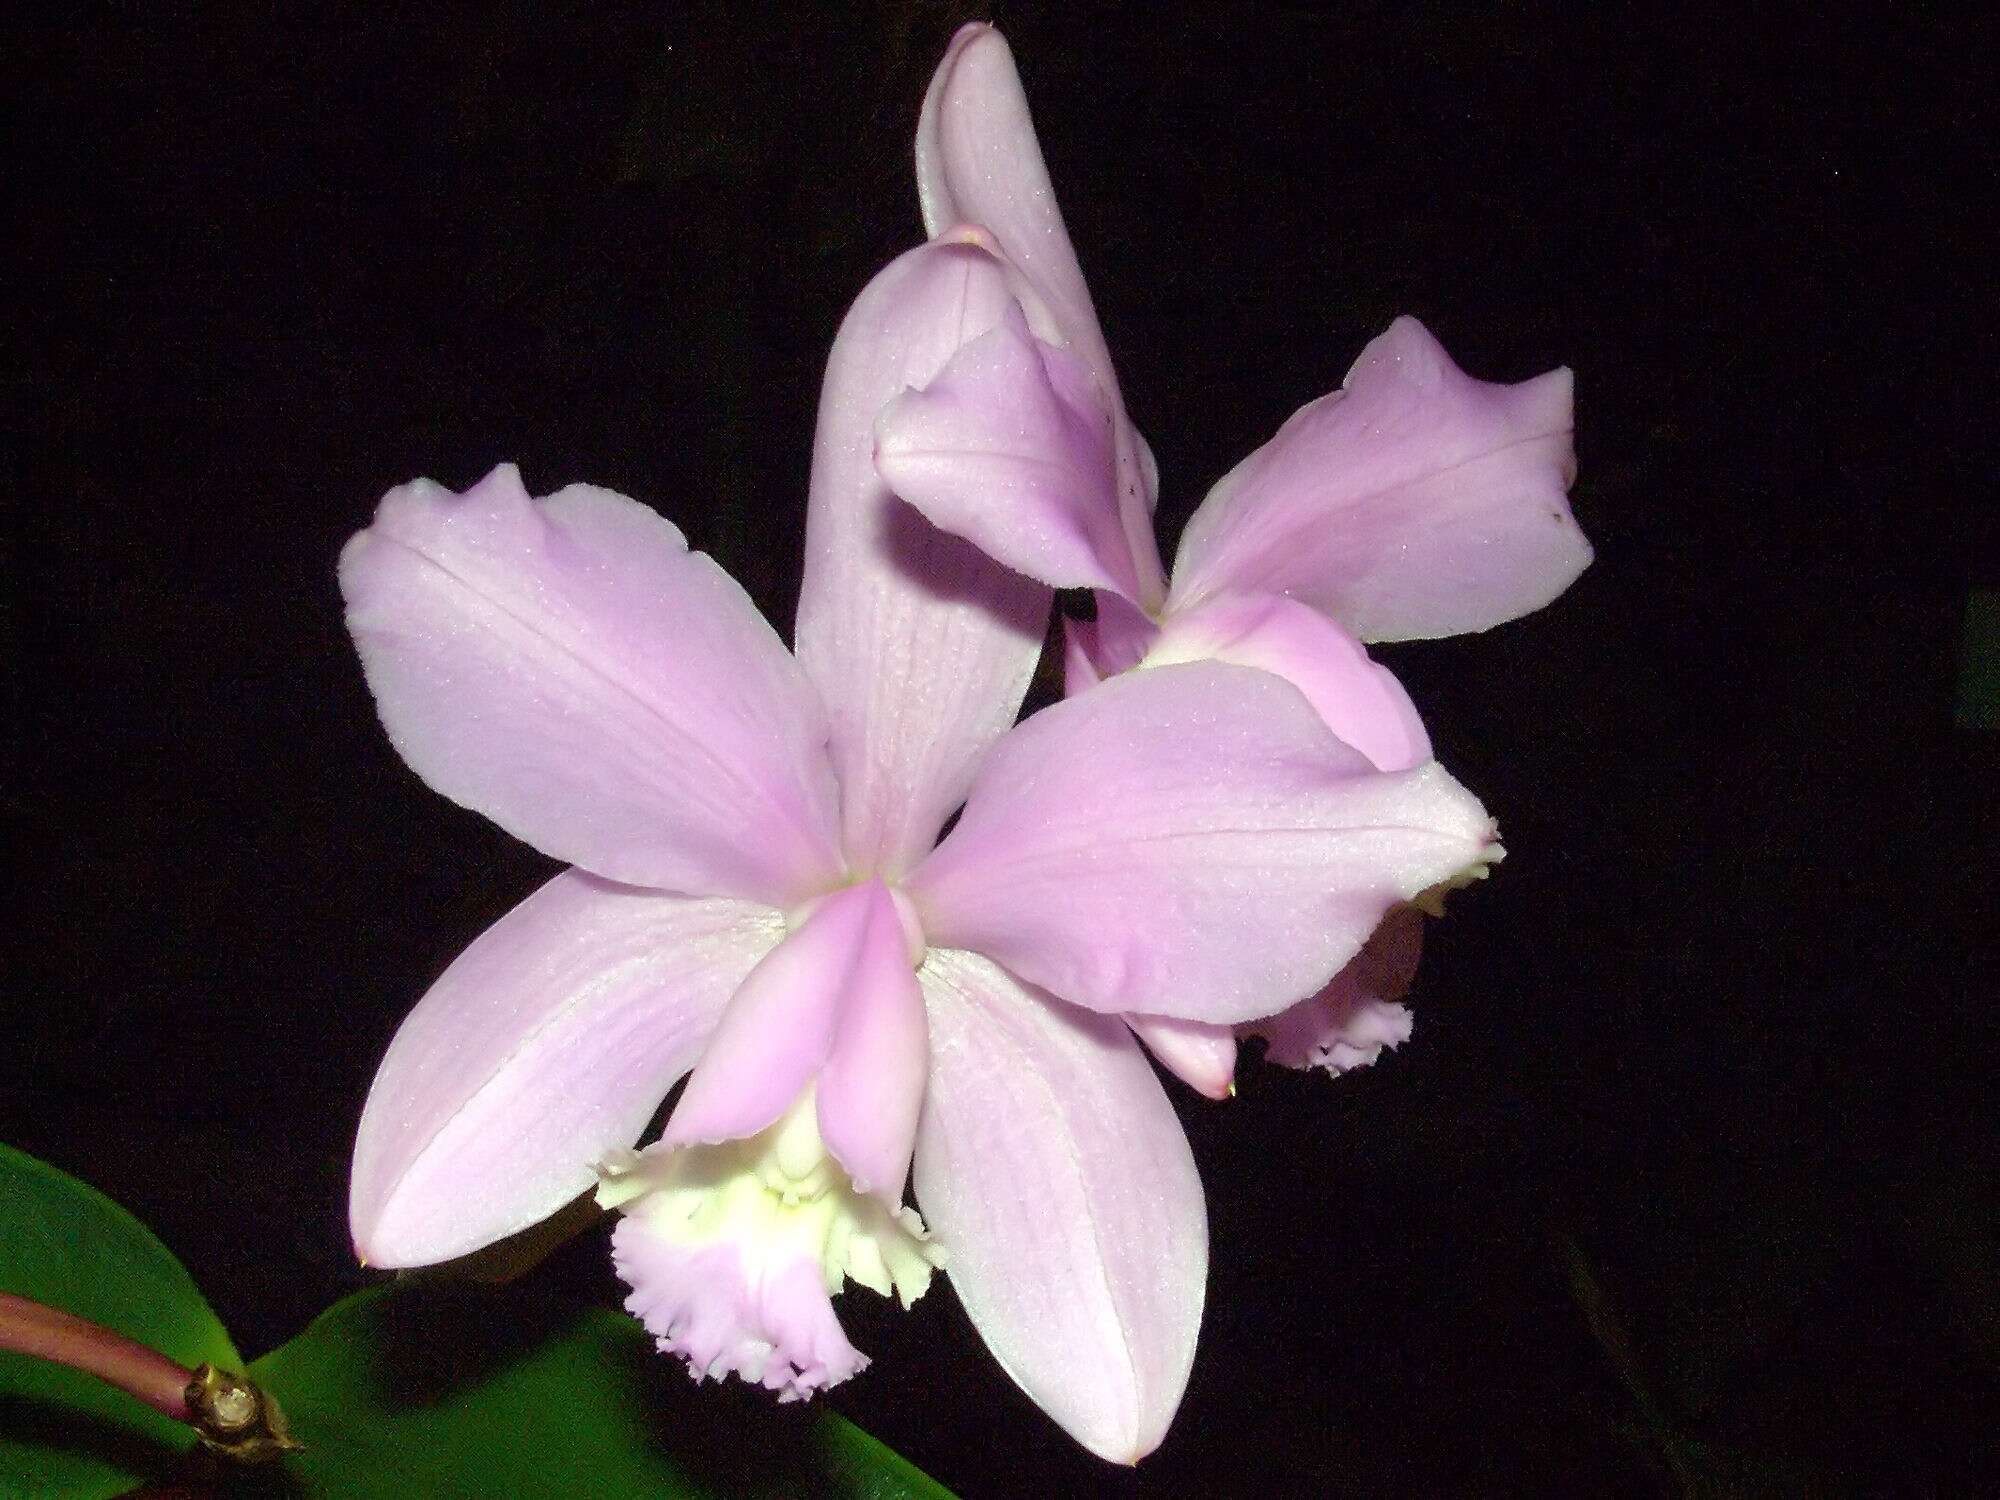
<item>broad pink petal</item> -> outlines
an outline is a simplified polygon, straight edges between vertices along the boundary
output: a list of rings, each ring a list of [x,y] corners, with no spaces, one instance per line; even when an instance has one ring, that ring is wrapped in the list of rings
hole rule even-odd
[[[537,1222],[592,1185],[592,1163],[635,1142],[670,1087],[692,1065],[736,986],[783,933],[782,919],[767,908],[734,900],[682,898],[622,887],[575,870],[557,876],[477,939],[441,976],[398,1030],[371,1088],[357,1137],[349,1214],[357,1253],[371,1266],[403,1267],[451,1260]]]
[[[874,466],[874,422],[882,407],[909,387],[929,384],[959,348],[994,327],[1013,304],[1000,263],[972,243],[946,241],[925,246],[894,261],[865,289],[842,325],[829,360],[816,437],[796,647],[800,661],[830,709],[832,758],[841,784],[843,848],[855,872],[894,880],[928,851],[986,751],[1014,720],[1039,656],[1051,597],[1049,590],[990,559],[968,542],[940,531],[892,494]]]
[[[1137,590],[1131,555],[1119,526],[1110,416],[1087,371],[1070,354],[1034,338],[1020,309],[1012,308],[999,325],[961,349],[932,383],[892,401],[877,420],[877,469],[895,491],[941,529],[966,538],[1009,567],[1052,586],[1107,588],[1130,595]]]
[[[877,881],[864,888],[868,918],[843,998],[830,1054],[819,1075],[816,1116],[822,1141],[848,1174],[856,1192],[876,1194],[894,1209],[902,1200],[929,1063],[925,1012],[904,930],[887,891]]]
[[[690,894],[742,896],[781,906],[839,879],[835,784],[823,748],[827,724],[810,685],[741,588],[658,514],[620,495],[580,485],[532,502],[512,465],[502,465],[462,497],[422,479],[389,493],[370,528],[350,540],[339,565],[348,619],[383,721],[396,748],[430,786],[547,853],[614,880]]]
[[[915,1157],[915,1189],[927,1223],[949,1251],[948,1275],[972,1321],[1003,1368],[1035,1402],[1089,1450],[1115,1462],[1134,1463],[1158,1445],[1181,1399],[1192,1362],[1206,1286],[1207,1234],[1201,1186],[1183,1132],[1157,1079],[1122,1022],[1075,1009],[1031,990],[977,955],[932,948],[920,976],[930,1016],[933,1065]]]
[[[1232,1096],[1238,1047],[1234,1029],[1226,1025],[1134,1014],[1124,1018],[1159,1064],[1205,1097],[1223,1099]]]
[[[1323,986],[1358,949],[1390,907],[1499,856],[1492,822],[1479,802],[1433,762],[1401,773],[1381,773],[1333,736],[1297,689],[1266,671],[1206,661],[1126,673],[1028,718],[989,756],[956,828],[905,886],[932,943],[984,953],[1024,979],[1089,1008],[1225,1023],[1267,1016]]]
[[[1363,948],[1321,992],[1272,1018],[1245,1027],[1246,1033],[1267,1038],[1267,1061],[1295,1068],[1325,1067],[1333,1076],[1375,1062],[1384,1048],[1393,1049],[1410,1037],[1412,1025],[1409,1009],[1397,1003],[1409,990],[1418,966],[1422,937],[1422,913],[1410,907],[1390,914]]]
[[[1229,591],[1286,593],[1331,615],[1365,641],[1428,638],[1484,629],[1540,608],[1561,593],[1592,559],[1565,497],[1574,473],[1572,376],[1563,368],[1516,385],[1490,384],[1465,376],[1420,322],[1404,316],[1367,347],[1339,391],[1308,404],[1214,487],[1183,533],[1172,581],[1175,609]]]
[[[1137,602],[1157,607],[1163,593],[1162,572],[1151,525],[1151,508],[1157,492],[1157,475],[1151,456],[1126,415],[1108,348],[1054,195],[1012,54],[1003,37],[989,25],[974,23],[957,32],[926,93],[919,125],[915,157],[920,201],[927,229],[933,236],[954,224],[978,223],[993,235],[1006,259],[1021,269],[1046,302],[1071,350],[1093,374],[1113,414],[1121,529],[1137,575]]]
[[[1149,667],[1210,659],[1268,670],[1296,685],[1339,739],[1361,752],[1379,771],[1403,770],[1433,758],[1430,741],[1414,705],[1394,675],[1371,661],[1357,638],[1318,610],[1278,595],[1228,595],[1170,616],[1144,660]]]
[[[734,1242],[678,1243],[660,1234],[641,1217],[623,1217],[612,1233],[614,1267],[633,1290],[624,1305],[643,1323],[661,1351],[682,1358],[696,1381],[733,1375],[777,1393],[781,1401],[802,1400],[865,1369],[869,1361],[849,1343],[832,1308],[819,1263],[810,1256],[774,1254]]]

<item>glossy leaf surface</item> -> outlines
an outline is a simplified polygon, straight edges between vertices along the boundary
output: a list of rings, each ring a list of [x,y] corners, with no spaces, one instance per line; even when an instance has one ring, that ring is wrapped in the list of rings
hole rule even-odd
[[[695,1388],[678,1365],[657,1355],[637,1322],[607,1309],[568,1310],[528,1290],[438,1286],[366,1290],[334,1306],[293,1340],[254,1363],[251,1376],[277,1396],[306,1451],[287,1461],[287,1487],[270,1492],[329,1497],[542,1496],[778,1497],[811,1494],[838,1500],[948,1500],[948,1492],[823,1405],[777,1407],[732,1383]]]

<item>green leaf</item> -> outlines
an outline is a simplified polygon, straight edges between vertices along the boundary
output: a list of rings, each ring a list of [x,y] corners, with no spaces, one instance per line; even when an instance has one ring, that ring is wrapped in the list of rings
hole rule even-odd
[[[190,1367],[203,1362],[241,1370],[240,1356],[186,1270],[146,1226],[96,1190],[40,1161],[0,1144],[0,1288],[108,1326]],[[0,1496],[99,1497],[116,1495],[171,1468],[193,1441],[193,1432],[82,1372],[19,1355],[0,1353]]]
[[[364,1291],[334,1306],[295,1339],[253,1364],[251,1377],[275,1394],[306,1451],[287,1460],[284,1494],[331,1497],[487,1496],[704,1497],[826,1496],[833,1500],[949,1500],[948,1492],[820,1403],[782,1407],[734,1382],[696,1387],[677,1363],[657,1354],[639,1324],[604,1309],[564,1310],[529,1290],[423,1285]]]

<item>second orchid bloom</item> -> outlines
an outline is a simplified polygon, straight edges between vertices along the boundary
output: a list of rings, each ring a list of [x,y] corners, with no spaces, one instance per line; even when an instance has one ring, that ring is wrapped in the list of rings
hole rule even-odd
[[[1212,489],[1186,526],[1170,577],[1152,538],[1157,468],[1125,412],[1114,367],[1050,183],[1009,46],[991,26],[967,25],[956,35],[925,97],[915,149],[919,198],[933,236],[972,222],[1008,265],[1022,310],[960,352],[929,386],[904,394],[878,418],[878,463],[899,494],[935,523],[1042,583],[1096,591],[1096,620],[1067,622],[1070,692],[1120,672],[1210,659],[1260,668],[1291,681],[1343,742],[1386,772],[1429,761],[1430,739],[1401,684],[1369,659],[1363,642],[1432,638],[1485,629],[1547,605],[1592,559],[1565,497],[1574,476],[1572,377],[1562,369],[1513,387],[1468,378],[1417,320],[1400,318],[1362,353],[1341,389],[1309,403]],[[1127,1018],[1167,1068],[1217,1098],[1233,1088],[1236,1031],[1266,1037],[1272,1061],[1342,1071],[1408,1035],[1409,1015],[1395,1003],[1413,974],[1421,935],[1417,917],[1399,915],[1347,973],[1279,1018],[1235,1028],[1138,1014]]]

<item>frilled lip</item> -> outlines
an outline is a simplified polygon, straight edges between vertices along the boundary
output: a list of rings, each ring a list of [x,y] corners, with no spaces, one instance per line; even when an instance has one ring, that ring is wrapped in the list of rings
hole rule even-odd
[[[613,1265],[632,1290],[624,1305],[654,1336],[660,1351],[682,1358],[694,1379],[734,1376],[766,1388],[786,1402],[805,1399],[864,1370],[870,1361],[849,1343],[833,1311],[819,1265],[804,1255],[755,1262],[739,1243],[678,1244],[657,1233],[642,1218],[626,1217],[613,1229]]]

